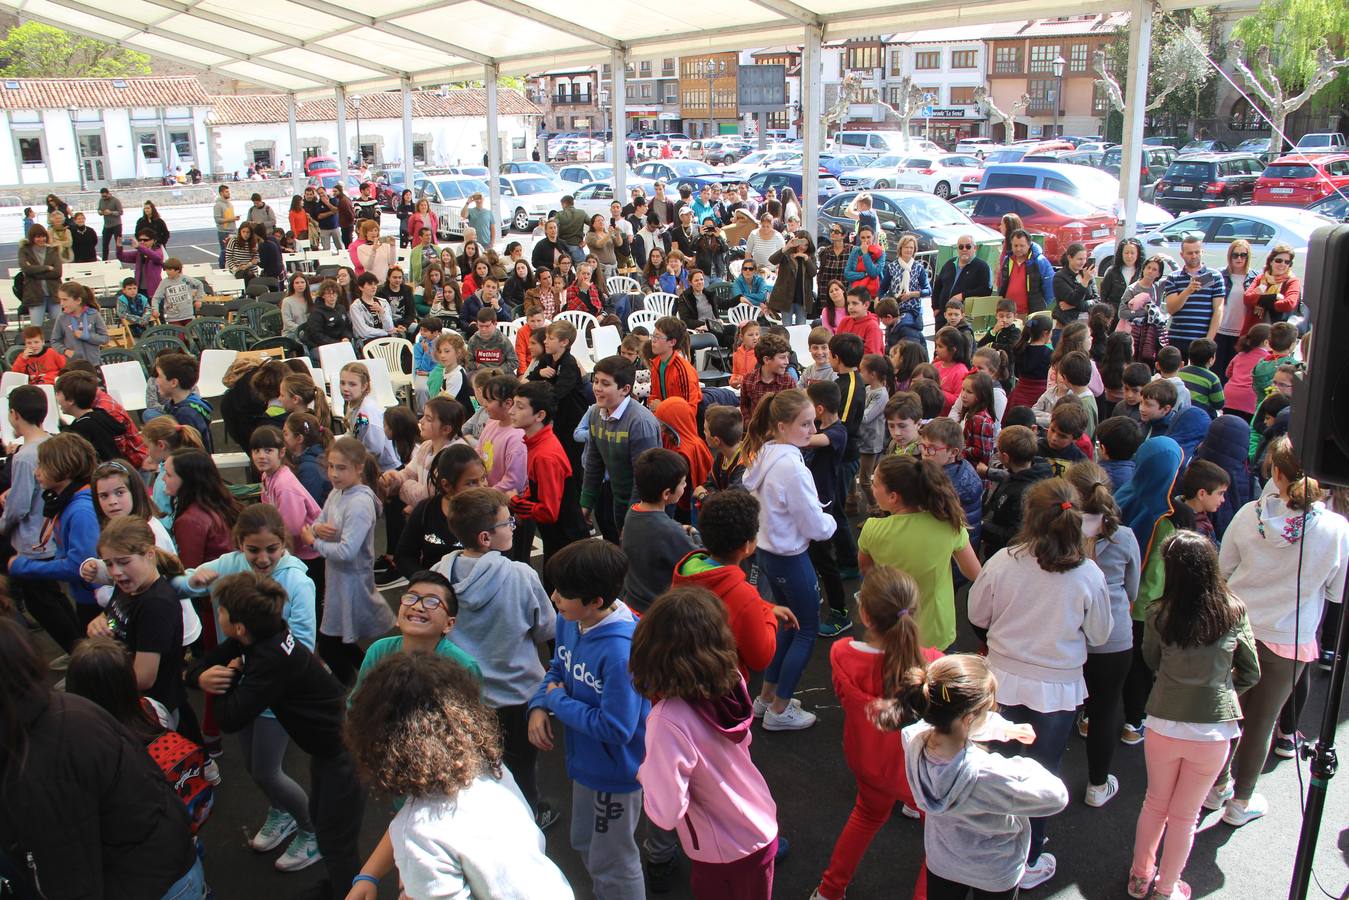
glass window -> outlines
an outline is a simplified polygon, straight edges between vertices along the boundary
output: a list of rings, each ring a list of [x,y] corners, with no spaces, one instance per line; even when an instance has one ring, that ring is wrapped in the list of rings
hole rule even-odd
[[[1033,73],[1053,73],[1053,60],[1059,56],[1060,45],[1037,45],[1031,47],[1029,71]]]
[[[1186,235],[1196,233],[1202,236],[1207,234],[1214,220],[1212,216],[1201,216],[1179,220],[1168,225],[1159,230],[1158,234],[1165,238],[1168,242],[1180,243]]]
[[[1220,217],[1216,219],[1217,227],[1213,232],[1212,243],[1230,243],[1238,239],[1243,239],[1253,244],[1268,244],[1274,237],[1276,233],[1273,227],[1251,219]]]
[[[23,165],[45,165],[45,159],[41,136],[17,137],[20,158]]]
[[[1093,85],[1092,109],[1094,115],[1105,115],[1108,110],[1108,90],[1099,82],[1095,82]]]
[[[160,153],[157,133],[153,131],[138,131],[136,135],[136,141],[144,160],[148,162],[158,162],[160,158]]]
[[[1087,72],[1089,52],[1088,44],[1071,44],[1069,60],[1069,71],[1074,72]]]
[[[903,52],[899,50],[891,50],[889,56],[889,73],[891,77],[898,77],[902,75],[902,68]]]
[[[1079,194],[1079,187],[1072,182],[1064,179],[1051,176],[1047,176],[1044,180],[1044,189],[1047,190],[1075,196]]]
[[[169,130],[169,141],[179,161],[190,164],[194,159],[194,153],[190,133],[186,131]]]
[[[975,50],[953,50],[951,56],[951,69],[973,69],[977,67],[977,58],[978,52]]]
[[[941,65],[941,51],[931,51],[929,52],[920,52],[915,54],[915,64],[914,66],[916,70],[933,70],[940,69]]]
[[[1022,71],[1021,46],[1002,46],[996,48],[995,55],[994,72],[1004,74],[1015,74]]]
[[[865,46],[849,47],[846,52],[845,67],[852,70],[868,70],[882,68],[882,48],[874,46]]]
[[[990,173],[985,176],[982,187],[986,189],[995,188],[1031,188],[1036,187],[1036,179],[1034,175],[1010,173]]]

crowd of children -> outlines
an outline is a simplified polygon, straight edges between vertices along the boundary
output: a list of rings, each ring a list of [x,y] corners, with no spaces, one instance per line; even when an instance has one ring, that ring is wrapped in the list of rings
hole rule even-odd
[[[927,277],[906,243],[884,298],[873,253],[857,256],[798,361],[782,327],[763,317],[738,327],[729,393],[700,384],[684,318],[663,316],[582,373],[575,326],[519,283],[526,327],[506,339],[498,277],[478,252],[462,261],[471,296],[461,298],[454,255],[421,258],[424,310],[401,279],[291,280],[282,307],[288,326],[311,342],[414,335],[413,409],[382,407],[363,362],[344,364],[335,381],[346,414],[336,419],[303,360],[238,363],[225,379],[224,431],[249,454],[257,497],[228,484],[211,456],[214,409],[197,391],[198,359],[172,352],[154,359],[155,403],[138,424],[101,388],[96,367],[107,329],[82,285],[62,284],[50,345],[33,326],[13,367],[30,381],[9,394],[8,419],[15,436],[0,526],[10,537],[8,606],[26,611],[78,669],[95,655],[135,702],[92,690],[68,702],[104,705],[144,746],[173,733],[201,754],[200,779],[218,787],[222,734],[236,734],[244,769],[261,792],[250,846],[285,872],[324,865],[318,896],[367,900],[395,876],[405,896],[573,896],[541,835],[561,813],[539,790],[538,755],[561,751],[571,786],[569,838],[599,898],[638,898],[667,889],[685,856],[696,897],[768,899],[777,858],[787,851],[772,788],[749,756],[754,721],[777,733],[811,728],[823,703],[803,704],[801,678],[823,638],[843,719],[843,755],[858,791],[812,897],[839,900],[893,807],[923,822],[924,856],[916,897],[1012,897],[1055,876],[1045,826],[1070,800],[1059,771],[1075,732],[1085,738],[1087,807],[1104,807],[1121,789],[1112,764],[1118,744],[1143,744],[1149,781],[1124,886],[1132,897],[1189,898],[1182,874],[1201,807],[1240,827],[1271,809],[1256,787],[1269,750],[1292,757],[1327,600],[1339,599],[1349,567],[1349,522],[1303,469],[1285,431],[1307,347],[1259,291],[1288,293],[1286,276],[1256,281],[1222,373],[1216,336],[1166,330],[1198,288],[1141,258],[1120,302],[1021,318],[1011,298],[981,335],[957,298],[942,306],[930,358],[918,326]],[[0,627],[0,721],[23,721],[25,704],[50,703],[26,638]],[[152,301],[125,285],[128,324],[190,320],[200,292],[170,259]],[[11,847],[29,849],[27,872],[58,880],[50,836],[34,836],[0,803],[0,879]],[[363,859],[358,844],[367,786],[400,799],[381,842]],[[127,896],[165,896],[201,868],[184,860]],[[290,742],[309,758],[308,788],[285,771]],[[962,644],[956,592],[966,587],[974,644]],[[8,733],[0,735],[0,776],[23,764]],[[48,385],[70,424],[48,435]],[[467,337],[438,316],[447,308],[474,328]]]

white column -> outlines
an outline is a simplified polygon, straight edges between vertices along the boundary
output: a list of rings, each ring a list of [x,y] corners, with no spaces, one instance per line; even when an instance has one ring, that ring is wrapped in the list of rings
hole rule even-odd
[[[801,80],[801,109],[803,144],[803,189],[801,199],[803,218],[802,227],[814,238],[817,234],[817,220],[819,185],[819,156],[823,140],[821,117],[823,113],[822,50],[822,27],[806,26],[802,57]]]
[[[488,64],[484,69],[488,147],[487,146],[490,195],[490,208],[498,219],[498,234],[504,236],[509,225],[509,218],[501,216],[501,195],[499,171],[501,166],[498,117],[498,97],[497,90],[498,66]],[[486,245],[490,242],[490,235],[478,235],[479,242]]]
[[[413,101],[411,83],[408,79],[403,79],[401,88],[403,105],[402,118],[404,157],[403,161],[404,179],[404,189],[413,189],[414,170],[413,133],[412,123],[413,117]]]
[[[625,68],[626,62],[623,51],[614,50],[611,55],[611,91],[612,125],[611,155],[613,164],[613,195],[621,205],[625,205],[627,192],[626,187],[627,160],[626,149],[626,72]]]
[[[344,87],[338,86],[335,90],[337,117],[337,139],[338,147],[335,154],[338,159],[340,179],[345,191],[348,172],[348,156],[346,104],[346,92]]]
[[[304,174],[304,162],[298,140],[297,121],[297,105],[295,96],[292,92],[288,97],[288,128],[292,174],[293,192],[299,194],[303,194]]]
[[[1139,199],[1143,133],[1149,71],[1149,49],[1151,42],[1153,19],[1153,6],[1150,0],[1131,0],[1130,7],[1128,58],[1128,76],[1122,138],[1122,154],[1120,179],[1124,225],[1121,236],[1135,235]]]

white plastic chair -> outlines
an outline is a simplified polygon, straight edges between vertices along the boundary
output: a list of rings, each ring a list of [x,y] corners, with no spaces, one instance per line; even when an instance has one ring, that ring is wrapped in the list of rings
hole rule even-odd
[[[618,354],[621,342],[621,336],[617,327],[612,325],[596,327],[591,334],[592,353],[596,361]]]
[[[592,329],[598,325],[598,321],[594,315],[580,310],[565,310],[557,314],[554,321],[561,320],[569,322],[578,330],[578,340]]]
[[[334,373],[338,372],[345,363],[358,361],[353,343],[343,341],[332,344],[321,345],[318,349],[321,367],[325,372]]]
[[[140,363],[135,361],[106,364],[101,366],[107,393],[129,411],[144,410],[146,406],[145,394],[147,383],[144,371]]]
[[[223,383],[223,377],[237,356],[237,350],[213,349],[202,350],[197,388],[202,397],[220,397],[227,391]]]
[[[606,284],[607,292],[611,295],[636,294],[640,294],[640,284],[634,279],[628,276],[612,276],[607,279]]]
[[[746,322],[754,320],[759,314],[759,310],[751,304],[746,302],[741,302],[731,307],[726,311],[725,316],[726,320],[736,327],[737,329]]]
[[[644,297],[644,309],[657,312],[661,316],[672,316],[677,298],[674,294],[662,292],[654,292]]]
[[[803,362],[810,358],[809,342],[808,338],[812,327],[808,324],[787,326],[790,346],[799,360]]]
[[[735,259],[728,266],[730,280],[733,280],[740,275],[744,260],[742,259]]]
[[[388,368],[383,359],[375,357],[359,360],[366,368],[370,378],[371,392],[380,406],[386,409],[399,403]],[[345,408],[339,389],[340,367],[326,370],[331,373],[329,383],[330,405],[335,416],[345,414]]]
[[[7,396],[16,387],[29,384],[28,376],[22,372],[4,372],[0,377],[0,392]]]
[[[649,332],[654,328],[655,322],[662,316],[654,310],[644,309],[630,313],[627,320],[627,326],[630,331],[638,326],[645,327]]]
[[[497,328],[513,344],[516,336],[521,328],[524,326],[524,318],[518,318],[509,322],[499,322]]]
[[[3,385],[0,389],[0,437],[7,443],[16,443],[18,438],[9,420],[9,405],[8,396],[14,388],[27,383],[27,377],[19,373],[5,373],[6,378],[0,381]],[[47,397],[47,413],[42,428],[49,433],[56,433],[62,423],[60,412],[56,402],[54,386],[49,385],[38,385]],[[18,381],[8,378],[9,374],[18,376]]]
[[[377,359],[383,360],[394,388],[409,386],[413,383],[413,358],[414,348],[412,343],[406,339],[394,337],[385,337],[369,341],[362,349],[362,355],[366,360]]]

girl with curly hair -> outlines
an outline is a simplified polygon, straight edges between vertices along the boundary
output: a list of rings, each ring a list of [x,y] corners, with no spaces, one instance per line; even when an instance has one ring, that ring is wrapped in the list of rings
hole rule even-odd
[[[388,829],[387,837],[352,883],[349,900],[376,898],[379,879],[395,863],[405,897],[544,897],[568,900],[574,895],[563,874],[545,854],[545,840],[509,770],[502,763],[503,743],[495,714],[479,700],[479,686],[468,670],[452,661],[423,652],[391,654],[370,672],[354,695],[346,723],[345,739],[365,783],[386,794],[407,799]]]

